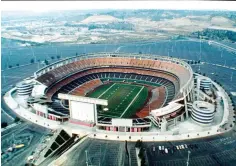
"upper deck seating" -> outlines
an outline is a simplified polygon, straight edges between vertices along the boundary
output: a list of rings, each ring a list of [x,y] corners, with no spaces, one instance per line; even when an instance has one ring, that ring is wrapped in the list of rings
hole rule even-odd
[[[102,57],[100,58],[91,58],[85,59],[67,64],[53,69],[50,71],[38,77],[37,80],[47,86],[49,86],[63,78],[69,76],[69,75],[85,69],[88,68],[102,66],[121,66],[134,67],[138,67],[146,69],[156,69],[162,71],[174,73],[175,75],[179,77],[180,81],[180,87],[183,86],[190,76],[190,74],[187,69],[177,64],[163,61],[155,60],[144,59],[140,59],[117,57]],[[154,76],[158,76],[156,75],[157,73],[160,77],[161,72],[156,73],[154,72],[149,71],[150,74]],[[147,74],[147,70],[146,72],[139,70],[140,74]],[[121,69],[125,71],[127,70]],[[173,78],[168,78],[171,79]]]

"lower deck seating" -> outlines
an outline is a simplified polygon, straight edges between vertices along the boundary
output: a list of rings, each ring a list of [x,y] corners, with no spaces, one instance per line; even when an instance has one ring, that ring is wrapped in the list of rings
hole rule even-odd
[[[99,79],[96,79],[86,82],[80,86],[76,88],[69,92],[69,94],[75,95],[84,96],[90,91],[103,84],[101,80]]]
[[[143,118],[147,116],[149,116],[149,112],[154,109],[158,109],[159,108],[166,103],[165,100],[166,100],[165,96],[166,98],[166,94],[165,87],[163,86],[159,87],[158,87],[152,90],[152,97],[145,107],[143,109],[136,113],[136,116],[140,117],[138,118]]]
[[[161,106],[166,104],[168,100],[172,100],[174,98],[175,92],[174,94],[175,89],[174,84],[170,81],[164,78],[161,78],[148,75],[144,75],[133,73],[128,73],[108,72],[104,72],[100,73],[94,73],[86,75],[76,79],[69,83],[63,86],[55,93],[54,93],[52,98],[53,102],[53,103],[58,101],[57,94],[60,93],[79,95],[85,96],[88,92],[103,84],[102,81],[106,82],[107,81],[118,81],[123,82],[123,81],[149,85],[153,87],[158,87],[153,92],[153,93],[158,92],[158,98],[153,99],[149,104],[150,104],[150,109],[155,109],[161,107]],[[67,113],[68,115],[68,108],[67,110],[58,103],[51,106],[53,106],[52,108],[59,112]],[[149,115],[149,106],[145,106],[140,112],[136,114],[139,117],[144,117],[148,115]],[[164,97],[168,94],[167,98]]]
[[[121,78],[135,80],[139,80],[147,82],[151,82],[155,84],[159,84],[164,86],[168,88],[168,93],[170,96],[167,100],[168,102],[173,99],[173,96],[175,96],[175,92],[178,92],[179,86],[178,80],[174,76],[166,74],[167,73],[160,73],[156,71],[143,71],[142,69],[138,69],[114,68],[99,68],[97,69],[93,69],[85,71],[81,73],[78,73],[67,78],[59,82],[48,88],[47,93],[48,98],[51,99],[51,98],[57,91],[63,87],[64,88],[62,92],[63,93],[67,93],[76,87],[90,80],[98,78]],[[88,77],[87,77],[83,79],[82,78],[83,77],[92,73],[94,77],[92,79]],[[96,73],[103,73],[98,77]],[[121,74],[120,76],[118,73],[124,73],[125,75]],[[111,73],[107,75],[106,74],[107,72]],[[79,79],[80,78],[81,78],[79,81],[75,81]],[[171,85],[174,84],[174,86]]]

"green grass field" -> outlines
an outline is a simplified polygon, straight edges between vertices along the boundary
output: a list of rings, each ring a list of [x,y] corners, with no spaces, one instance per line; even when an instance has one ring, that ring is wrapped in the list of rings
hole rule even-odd
[[[143,84],[157,87],[161,86],[161,85],[157,83],[149,82],[142,80],[129,79],[119,78],[101,78],[101,80],[102,82],[110,80],[110,81],[119,82],[124,82],[122,81],[133,83]]]
[[[87,97],[90,97],[104,99],[108,100],[108,111],[101,111],[97,114],[109,117],[116,117],[127,118],[133,115],[139,108],[143,106],[148,96],[148,89],[144,86],[130,84],[118,83],[113,83],[111,84],[106,84],[100,87],[88,95]]]

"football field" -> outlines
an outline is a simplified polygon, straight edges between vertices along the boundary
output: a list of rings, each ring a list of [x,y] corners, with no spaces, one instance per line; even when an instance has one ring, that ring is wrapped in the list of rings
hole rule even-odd
[[[148,90],[145,86],[129,84],[117,83],[112,83],[110,84],[106,84],[100,87],[88,95],[88,97],[90,97],[109,100],[108,101],[108,110],[106,111],[101,111],[97,114],[104,116],[110,117],[114,117],[127,118],[133,115],[138,109],[144,105],[146,100],[148,96]]]

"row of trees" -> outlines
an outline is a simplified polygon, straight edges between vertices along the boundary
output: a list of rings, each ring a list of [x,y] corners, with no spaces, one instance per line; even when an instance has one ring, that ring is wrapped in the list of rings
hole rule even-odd
[[[52,61],[53,60],[56,58],[58,59],[58,60],[62,57],[59,55],[55,56],[57,57],[52,56],[50,57]],[[44,64],[49,65],[49,62],[46,58],[44,61]],[[35,63],[35,59],[32,58],[30,61],[31,64]],[[19,67],[20,65],[18,62],[15,66],[15,67]],[[8,65],[8,67],[9,69],[13,67],[13,65]],[[40,62],[40,59],[39,59],[36,61]]]
[[[57,60],[61,59],[61,56],[60,55],[55,56],[57,57],[53,56],[49,57],[52,59],[50,60],[59,59]],[[43,61],[45,65],[49,65],[49,63],[50,65],[49,60],[46,59]],[[35,59],[33,57],[30,61],[31,64],[35,63]],[[7,66],[9,69],[13,67],[13,65],[9,65]],[[18,67],[21,65],[18,63],[14,66]],[[78,55],[77,51],[75,55],[78,56]],[[38,59],[37,62],[40,62],[40,59]]]
[[[200,64],[202,62],[200,60],[196,61],[192,60],[191,61],[187,61],[188,64]]]
[[[212,40],[228,40],[234,42],[236,42],[236,32],[228,30],[214,29],[205,29],[202,31],[193,32],[190,36],[194,37],[207,39]]]

